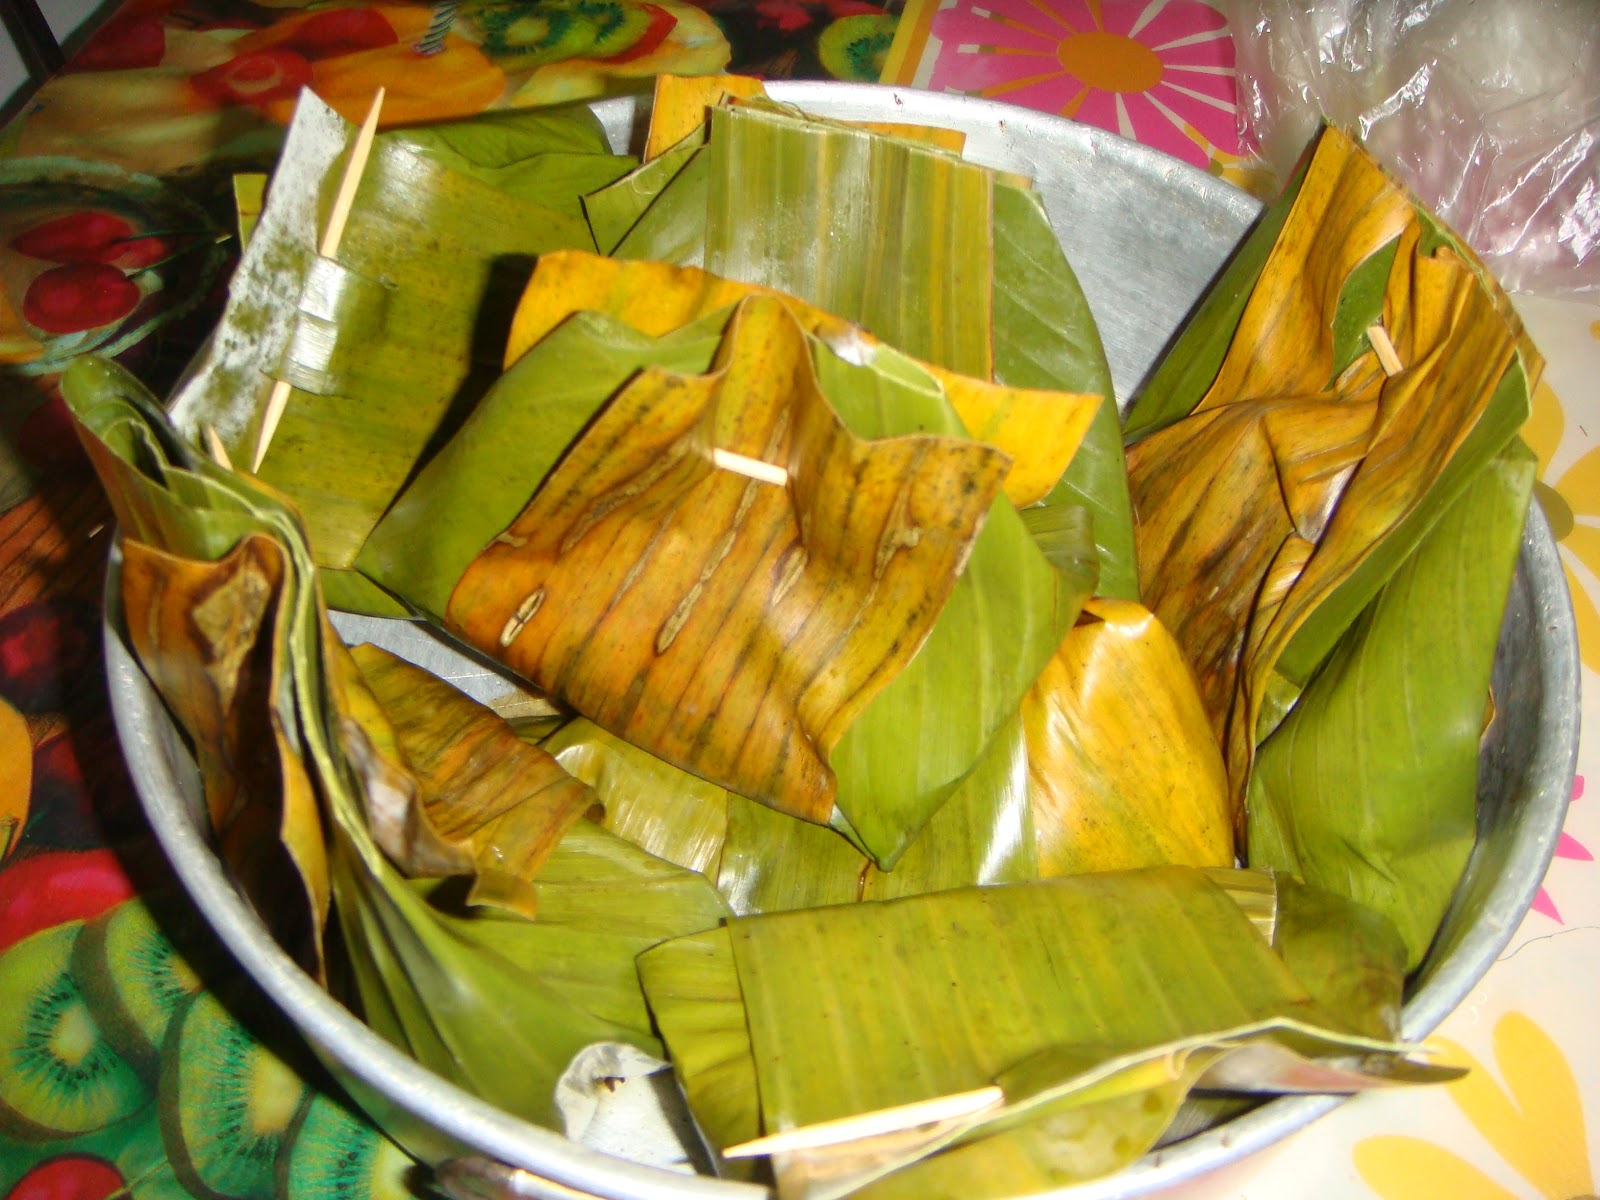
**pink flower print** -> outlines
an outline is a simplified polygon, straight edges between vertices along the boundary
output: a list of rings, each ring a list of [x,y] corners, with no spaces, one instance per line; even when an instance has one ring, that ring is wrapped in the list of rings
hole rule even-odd
[[[960,0],[935,15],[931,32],[943,44],[929,87],[999,99],[1093,124],[1206,168],[1216,150],[1232,156],[1242,153],[1237,132],[1233,45],[1224,17],[1199,0]]]
[[[1595,860],[1592,852],[1572,835],[1562,831],[1554,853],[1556,858],[1589,862]],[[1565,924],[1546,887],[1541,885],[1532,904],[1532,909],[1560,924]],[[1581,798],[1584,792],[1585,780],[1581,774],[1575,777],[1570,803]]]

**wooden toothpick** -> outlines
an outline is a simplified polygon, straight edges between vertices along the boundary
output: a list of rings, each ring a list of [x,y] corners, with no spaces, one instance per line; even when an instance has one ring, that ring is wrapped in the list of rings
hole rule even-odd
[[[373,101],[352,145],[351,155],[344,172],[319,249],[319,255],[331,259],[337,252],[373,142],[386,89],[380,86],[374,95]],[[258,471],[284,412],[291,389],[286,381],[276,380],[269,396],[253,458],[252,471]]]
[[[1004,1092],[997,1085],[829,1121],[769,1135],[726,1148],[721,1152],[724,1158],[739,1158],[824,1148],[943,1121],[976,1116],[1004,1103]]]
[[[233,470],[231,460],[221,438],[214,426],[207,424],[205,428],[205,436],[209,453],[215,462],[225,470]]]
[[[1403,365],[1395,348],[1384,327],[1380,324],[1375,324],[1366,329],[1366,335],[1386,375],[1392,377],[1403,371]]]
[[[782,487],[787,485],[788,473],[784,468],[756,459],[714,447],[711,456],[714,466],[763,482]]]

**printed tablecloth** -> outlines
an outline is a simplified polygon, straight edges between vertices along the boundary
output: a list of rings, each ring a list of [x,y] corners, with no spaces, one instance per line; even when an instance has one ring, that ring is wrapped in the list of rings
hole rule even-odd
[[[302,85],[358,120],[378,83],[389,88],[384,118],[396,123],[587,97],[640,86],[657,72],[739,71],[777,77],[878,79],[1005,100],[1103,126],[1266,194],[1274,183],[1241,154],[1234,109],[1233,43],[1224,18],[1199,0],[946,0],[631,0],[607,0],[608,20],[554,23],[536,0],[462,6],[394,1],[312,6],[296,0],[129,0],[0,136],[0,764],[0,953],[27,941],[28,956],[0,960],[0,1015],[51,1005],[59,1037],[107,1041],[84,1069],[114,1076],[114,1120],[92,1134],[69,1135],[40,1126],[0,1133],[0,1198],[50,1200],[205,1195],[197,1180],[225,1169],[228,1196],[364,1195],[402,1188],[408,1162],[328,1088],[277,1014],[233,979],[228,961],[194,922],[147,833],[116,748],[99,661],[98,608],[109,518],[51,382],[76,354],[116,353],[159,391],[173,379],[215,317],[234,252],[234,173],[268,166]],[[1600,1110],[1600,1040],[1592,1036],[1593,998],[1600,990],[1600,801],[1583,795],[1600,753],[1587,733],[1565,832],[1539,899],[1497,964],[1435,1039],[1474,1071],[1450,1087],[1364,1096],[1265,1153],[1171,1192],[1188,1200],[1283,1197],[1585,1197],[1594,1194],[1589,1113]],[[1527,434],[1541,461],[1538,497],[1555,530],[1576,607],[1584,667],[1586,731],[1600,663],[1600,404],[1600,307],[1518,298],[1526,323],[1550,362]],[[253,1087],[294,1116],[281,1129],[230,1130],[226,1163],[209,1162],[208,1143],[229,1119],[228,1082],[247,1053]],[[143,992],[202,995],[183,1009],[193,1035],[154,1041]]]

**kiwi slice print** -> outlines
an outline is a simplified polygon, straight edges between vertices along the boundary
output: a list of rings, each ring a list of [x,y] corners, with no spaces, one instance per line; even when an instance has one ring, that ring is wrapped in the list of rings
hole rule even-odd
[[[133,898],[89,921],[82,932],[73,953],[73,969],[90,1009],[100,1028],[135,1069],[153,1079],[159,1071],[160,1050],[173,1014],[202,987],[201,980],[172,943],[145,898]],[[161,906],[163,914],[173,906]]]
[[[817,51],[823,67],[836,79],[847,81],[878,82],[883,72],[886,57],[894,39],[899,17],[888,13],[862,13],[837,19],[827,26],[818,38]]]
[[[627,50],[651,27],[651,15],[629,0],[514,0],[486,5],[473,12],[484,51],[495,59],[511,60],[516,67],[533,67],[574,58],[606,58]]]
[[[0,1062],[0,1129],[22,1138],[60,1138],[101,1129],[136,1112],[149,1098],[148,1089],[97,1026],[71,969],[71,955],[84,923],[76,921],[53,926],[20,940],[0,954]]]
[[[294,1067],[251,1034],[212,991],[198,993],[174,1016],[163,1047],[158,1103],[163,1139],[169,1160],[180,1182],[201,1200],[257,1200],[272,1193],[278,1161],[308,1089]]]
[[[343,1101],[331,1094],[317,1093],[304,1108],[291,1136],[288,1152],[279,1164],[277,1195],[285,1200],[411,1200],[417,1193],[413,1186],[421,1168],[404,1152]]]

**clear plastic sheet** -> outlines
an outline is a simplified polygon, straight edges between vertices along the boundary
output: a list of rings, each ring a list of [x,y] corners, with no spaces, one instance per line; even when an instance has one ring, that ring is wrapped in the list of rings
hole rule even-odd
[[[1240,127],[1244,143],[1284,178],[1323,117],[1353,132],[1476,250],[1508,289],[1557,296],[1600,292],[1600,4],[1593,0],[1222,0],[1236,40]]]

